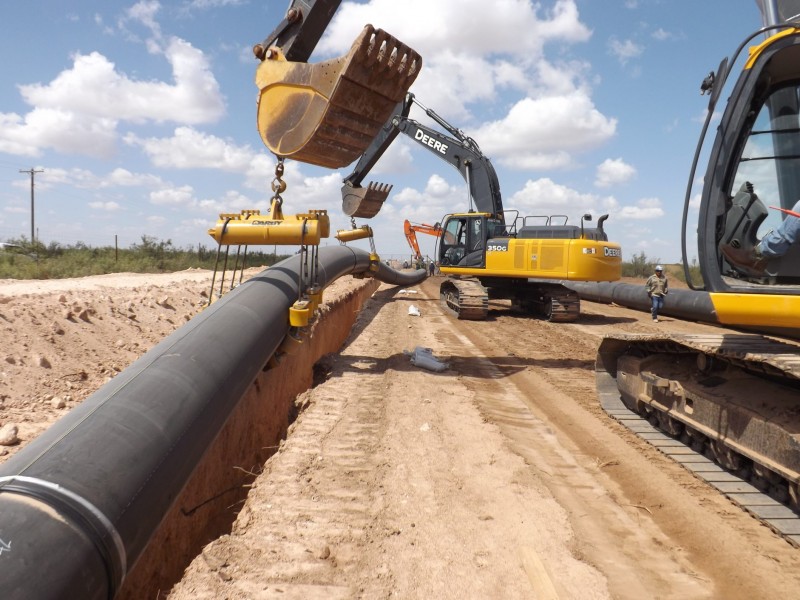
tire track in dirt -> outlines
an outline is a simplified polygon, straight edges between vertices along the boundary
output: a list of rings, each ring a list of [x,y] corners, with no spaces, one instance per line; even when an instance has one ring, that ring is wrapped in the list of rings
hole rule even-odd
[[[668,318],[652,325],[647,314],[616,306],[584,303],[582,317],[577,323],[559,324],[515,317],[503,310],[490,311],[490,320],[470,326],[465,333],[485,353],[500,347],[510,349],[518,362],[530,361],[528,369],[508,376],[522,391],[532,412],[545,421],[582,464],[597,471],[597,477],[613,499],[641,524],[660,529],[654,539],[683,564],[687,573],[693,573],[721,598],[784,597],[800,583],[797,570],[785,568],[790,564],[800,569],[800,556],[794,549],[714,490],[608,417],[600,407],[594,387],[594,357],[601,338],[606,332],[687,333],[718,332],[720,328]],[[592,527],[597,516],[593,507],[581,508],[571,503],[570,485],[561,496],[557,480],[550,489],[571,512],[571,521],[581,537],[592,535],[584,526]],[[563,367],[576,360],[587,361],[588,367],[575,370]],[[620,597],[631,597],[624,587],[611,589]],[[635,571],[642,567],[637,559],[628,565]],[[595,563],[590,547],[586,558]],[[753,567],[742,571],[741,564]],[[616,584],[618,577],[608,577]]]
[[[424,344],[442,353],[438,332],[451,330],[451,320],[424,298],[382,296],[380,291],[364,316],[368,322],[341,354],[331,358],[327,380],[301,397],[308,404],[279,452],[267,462],[230,534],[211,543],[192,564],[182,582],[170,592],[169,598],[401,598],[528,597],[543,582],[535,567],[545,553],[570,574],[564,577],[567,590],[593,590],[588,597],[607,598],[604,581],[592,568],[572,556],[563,513],[539,485],[519,456],[508,452],[503,436],[479,412],[474,395],[455,371],[436,374],[413,367],[403,351]],[[409,303],[420,305],[423,318],[408,316]],[[474,351],[466,347],[462,356],[469,357]]]
[[[197,569],[190,590],[195,598],[234,598],[278,595],[285,598],[351,598],[357,592],[343,575],[362,559],[355,549],[366,545],[375,501],[373,480],[380,474],[374,451],[380,437],[382,411],[381,377],[356,368],[351,371],[332,374],[341,379],[342,386],[325,386],[324,391],[306,392],[299,401],[312,403],[290,429],[288,438],[257,480],[230,536],[225,536],[207,546],[202,555],[208,569]],[[355,386],[355,378],[360,392],[360,402],[349,402],[348,390]],[[253,511],[250,506],[262,506],[265,510]]]

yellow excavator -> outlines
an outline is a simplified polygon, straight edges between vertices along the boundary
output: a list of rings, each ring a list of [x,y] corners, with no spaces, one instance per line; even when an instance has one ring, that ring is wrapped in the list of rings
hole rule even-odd
[[[440,285],[440,296],[443,307],[459,319],[478,320],[487,318],[489,298],[510,300],[515,309],[535,314],[551,321],[564,322],[577,320],[580,313],[580,299],[577,293],[565,286],[565,282],[581,281],[612,282],[621,277],[621,247],[609,241],[603,225],[608,215],[599,217],[596,227],[587,227],[585,223],[592,220],[590,213],[583,216],[580,225],[570,225],[565,215],[530,216],[520,217],[516,210],[504,210],[498,179],[492,163],[483,153],[475,140],[418,101],[412,93],[407,93],[344,182],[342,193],[345,214],[358,204],[352,200],[370,194],[373,207],[379,190],[385,190],[379,202],[384,201],[391,186],[373,183],[364,189],[360,184],[369,171],[401,132],[458,170],[466,182],[469,211],[444,215],[438,232],[437,257],[440,273],[448,276]],[[410,110],[415,104],[445,132],[409,118]]]
[[[671,314],[686,319],[709,322],[741,331],[699,336],[651,335],[606,337],[599,348],[597,366],[599,399],[614,417],[619,415],[612,400],[621,398],[625,406],[743,480],[796,512],[800,511],[800,344],[800,248],[794,241],[800,225],[795,205],[800,197],[800,0],[756,0],[762,12],[763,27],[752,34],[702,82],[701,91],[710,95],[706,122],[694,158],[685,197],[682,239],[685,271],[690,290],[671,289],[666,305]],[[698,264],[703,281],[692,281],[686,252],[687,220],[695,173],[709,127],[724,89],[730,94],[709,153],[698,217]],[[644,287],[614,284],[604,290],[588,285],[575,286],[582,298],[645,307]],[[800,520],[784,515],[770,525],[800,545]],[[758,516],[767,503],[759,500],[746,508]],[[738,79],[730,77],[736,64],[742,65]]]

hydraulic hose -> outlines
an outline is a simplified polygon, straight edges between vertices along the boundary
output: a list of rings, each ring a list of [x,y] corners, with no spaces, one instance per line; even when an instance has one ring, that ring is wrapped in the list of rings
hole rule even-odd
[[[0,466],[0,585],[4,598],[45,600],[59,598],[112,599],[226,420],[289,331],[288,310],[296,299],[302,259],[297,255],[268,268],[236,288],[174,332]],[[324,287],[345,274],[367,274],[391,284],[411,285],[425,279],[425,272],[399,273],[385,265],[371,264],[368,252],[344,246],[319,248],[319,286]]]

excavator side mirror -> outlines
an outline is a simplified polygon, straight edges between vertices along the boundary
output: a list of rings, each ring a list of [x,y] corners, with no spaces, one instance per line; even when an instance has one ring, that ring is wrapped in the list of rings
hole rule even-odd
[[[701,84],[701,95],[709,94],[708,113],[712,112],[718,100],[727,76],[727,72],[728,58],[726,57],[721,61],[716,73],[712,71],[706,77]]]

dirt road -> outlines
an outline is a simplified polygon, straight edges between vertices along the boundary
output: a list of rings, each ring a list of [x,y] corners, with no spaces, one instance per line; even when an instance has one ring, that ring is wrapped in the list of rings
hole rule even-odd
[[[698,479],[611,420],[599,408],[594,391],[593,361],[600,337],[606,332],[701,331],[711,328],[667,318],[654,325],[647,314],[612,306],[583,303],[583,317],[575,324],[553,324],[515,315],[501,304],[493,304],[487,322],[459,322],[444,314],[439,306],[437,278],[408,291],[383,286],[364,309],[345,349],[317,366],[319,384],[299,399],[305,408],[278,453],[267,462],[231,532],[207,545],[169,595],[170,599],[241,598],[792,598],[800,583],[800,553]],[[417,346],[428,347],[450,367],[439,374],[413,365],[406,354]],[[408,314],[412,304],[421,316]]]

